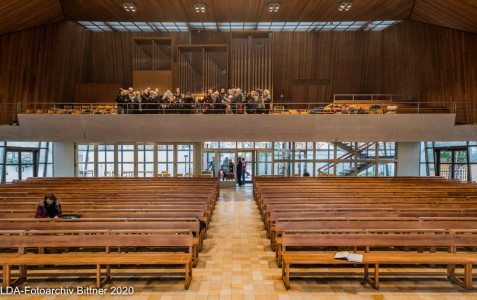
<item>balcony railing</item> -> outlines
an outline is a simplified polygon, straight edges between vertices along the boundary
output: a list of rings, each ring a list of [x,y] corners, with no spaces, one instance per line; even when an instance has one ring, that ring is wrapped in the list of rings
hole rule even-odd
[[[456,115],[456,124],[477,124],[477,114],[476,103],[472,102],[424,102],[402,101],[383,99],[377,99],[373,96],[371,101],[357,99],[351,100],[341,100],[337,98],[335,103],[315,102],[305,102],[301,103],[293,102],[288,103],[276,101],[268,106],[255,103],[229,103],[225,104],[193,103],[130,103],[124,104],[106,103],[0,103],[1,123],[5,124],[17,121],[17,114],[318,114],[413,114],[436,113],[451,113]]]

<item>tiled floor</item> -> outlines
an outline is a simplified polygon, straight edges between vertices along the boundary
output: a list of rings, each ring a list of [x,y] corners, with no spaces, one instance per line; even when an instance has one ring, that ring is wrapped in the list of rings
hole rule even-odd
[[[163,280],[134,277],[123,279],[114,278],[106,287],[110,290],[112,286],[132,286],[135,290],[135,298],[144,299],[282,299],[410,299],[477,299],[476,293],[467,291],[451,283],[441,276],[430,279],[425,277],[411,278],[410,269],[393,270],[384,268],[380,271],[402,271],[406,276],[402,279],[382,278],[380,291],[375,290],[363,281],[360,276],[312,279],[295,279],[291,281],[291,290],[285,290],[281,278],[281,271],[277,266],[252,195],[252,187],[243,187],[238,189],[221,189],[221,198],[217,206],[200,258],[199,264],[193,271],[193,280],[188,291],[183,290],[183,280]],[[42,279],[28,281],[21,286],[40,287],[62,287],[92,286],[94,279]],[[358,272],[362,269],[354,269],[331,270],[331,272],[341,271]],[[426,271],[432,272],[435,270],[417,269],[421,272]],[[319,271],[327,272],[327,268]]]

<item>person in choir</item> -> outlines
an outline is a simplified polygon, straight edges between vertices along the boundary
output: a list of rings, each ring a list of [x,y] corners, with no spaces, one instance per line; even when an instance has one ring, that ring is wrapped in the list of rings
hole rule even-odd
[[[172,95],[170,90],[167,90],[164,94],[163,98],[164,104],[164,112],[167,113],[171,113],[170,108],[172,100]]]
[[[180,90],[181,89],[177,87],[175,91],[175,93],[173,93],[173,101],[175,108],[176,113],[183,113],[182,109],[183,99],[183,95]]]
[[[240,114],[244,114],[245,108],[245,98],[240,88],[236,90],[238,96],[237,109],[237,113]]]
[[[124,110],[123,99],[122,94],[123,96],[123,90],[121,87],[118,91],[117,98],[116,96],[117,110],[118,114],[123,114]]]
[[[49,193],[45,194],[44,199],[38,204],[37,209],[35,214],[35,218],[61,218],[62,215],[61,206],[58,201],[56,197],[53,193]]]
[[[263,93],[264,100],[263,101],[265,105],[265,111],[264,109],[265,114],[269,114],[271,108],[271,104],[272,100],[270,95],[270,91],[267,89],[265,89]]]
[[[234,90],[230,89],[228,90],[228,94],[226,98],[226,109],[230,115],[232,112],[232,105],[231,105],[233,98],[233,91]]]
[[[247,93],[246,102],[246,113],[249,114],[254,114],[255,112],[255,104],[253,94],[254,96],[254,91],[250,92],[252,93]]]
[[[146,106],[147,108],[146,113],[151,114],[156,114],[158,113],[158,109],[160,98],[158,94],[157,95],[155,91],[151,91],[150,93],[150,97],[148,98]]]
[[[131,101],[133,108],[133,113],[138,114],[143,113],[142,109],[143,107],[142,100],[140,96],[140,92],[133,92],[133,98],[132,96]]]
[[[184,98],[183,101],[183,109],[185,114],[192,114],[195,107],[195,101],[191,94],[189,93],[187,93]]]
[[[209,114],[214,112],[213,109],[214,99],[213,90],[211,89],[209,89],[205,95],[204,93],[204,105],[205,107],[204,114]]]
[[[132,102],[133,104],[135,95],[134,91],[132,87],[129,87],[128,89],[128,93],[130,100],[131,104]]]
[[[233,89],[233,97],[231,103],[232,112],[233,114],[237,114],[238,113],[238,109],[240,102],[241,104],[241,99],[238,93],[237,94],[237,89]]]
[[[265,105],[263,101],[262,92],[259,88],[255,93],[256,97],[255,101],[256,105],[256,113],[259,114],[263,114],[264,112]]]
[[[227,93],[225,89],[223,87],[220,91],[220,96],[222,100],[222,104],[223,103],[225,102],[223,100],[227,97]]]
[[[214,105],[214,113],[217,114],[221,114],[225,113],[224,106],[222,103],[222,99],[218,91],[217,91],[213,93]]]

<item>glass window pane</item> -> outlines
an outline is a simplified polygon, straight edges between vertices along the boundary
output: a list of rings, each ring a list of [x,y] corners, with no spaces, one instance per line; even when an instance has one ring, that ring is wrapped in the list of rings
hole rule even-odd
[[[477,147],[469,147],[469,151],[470,161],[471,162],[477,163]],[[1,150],[0,152],[1,154]]]
[[[272,142],[255,142],[255,148],[259,148],[261,149],[268,148],[272,148]]]
[[[394,163],[380,163],[379,166],[378,172],[378,176],[396,176],[395,171],[396,173],[396,164]]]
[[[302,175],[306,172],[310,174],[310,176],[313,176],[314,172],[313,167],[313,162],[295,162],[294,166],[295,166],[294,172],[293,175],[298,174],[296,175],[304,176]]]
[[[47,150],[45,149],[40,149],[39,158],[39,162],[41,163],[45,163],[47,158]]]
[[[374,163],[359,163],[358,161],[358,171],[357,176],[373,177],[376,173],[376,164]]]
[[[173,168],[173,164],[171,163],[158,163],[157,170],[157,172],[160,174],[167,173],[171,175],[172,176],[174,176]]]
[[[232,148],[236,148],[236,142],[220,142],[219,145],[220,148],[230,149]]]
[[[185,174],[189,173],[192,173],[193,169],[193,164],[191,163],[178,163],[177,166],[177,174],[187,175]]]
[[[329,160],[335,159],[334,158],[334,143],[322,142],[318,142],[314,145],[316,145],[316,159]]]
[[[202,152],[202,156],[201,169],[202,172],[212,172],[213,176],[217,176],[215,172],[215,152],[210,152],[204,151],[206,152]]]
[[[470,165],[471,169],[471,180],[475,182],[477,182],[477,164],[472,164]]]
[[[296,142],[295,145],[295,159],[298,160],[313,160],[313,144],[315,143],[309,142]]]
[[[238,142],[237,148],[254,148],[254,143],[252,142]]]
[[[292,158],[292,143],[290,142],[275,142],[274,145],[274,159],[277,160],[291,160]]]
[[[336,164],[336,176],[354,176],[355,172],[355,161],[353,160],[349,160],[351,161],[342,161]]]
[[[282,175],[287,177],[291,177],[292,175],[292,163],[290,162],[279,162],[274,164],[274,175]]]
[[[219,146],[219,142],[204,142],[203,144],[203,148],[218,148]]]
[[[173,153],[173,145],[158,145],[158,162],[173,162],[174,158]]]
[[[98,176],[101,177],[110,177],[114,176],[114,163],[98,163]]]
[[[260,151],[256,153],[258,157],[257,166],[257,174],[258,176],[263,175],[271,175],[272,173],[272,152],[268,152]]]
[[[359,154],[358,158],[361,159],[365,159],[374,160],[376,156],[376,143],[358,143],[358,148]],[[387,158],[387,156],[383,156],[383,158]],[[386,149],[383,150],[386,152]],[[380,156],[382,156],[381,154],[380,152]]]
[[[26,147],[37,148],[40,146],[40,142],[22,142],[8,141],[7,144],[8,147]]]
[[[3,164],[4,163],[4,159],[5,149],[4,147],[0,147],[0,164]],[[2,174],[1,172],[0,174]]]
[[[421,163],[425,163],[426,162],[425,153],[426,153],[425,150],[425,143],[423,142],[421,142],[420,151],[420,161]]]
[[[177,148],[177,158],[178,162],[189,162],[187,163],[193,162],[193,145],[178,145]]]
[[[94,145],[78,145],[78,153],[77,162],[80,163],[94,163]]]

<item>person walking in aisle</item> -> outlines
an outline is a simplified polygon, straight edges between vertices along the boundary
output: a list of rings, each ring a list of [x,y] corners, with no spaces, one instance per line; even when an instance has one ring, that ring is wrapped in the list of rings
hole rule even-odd
[[[243,166],[242,160],[239,156],[237,163],[236,170],[237,174],[237,178],[239,186],[240,186],[243,184],[242,180]]]

